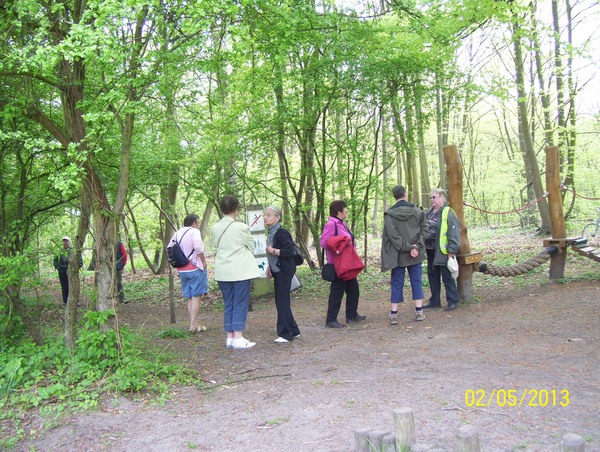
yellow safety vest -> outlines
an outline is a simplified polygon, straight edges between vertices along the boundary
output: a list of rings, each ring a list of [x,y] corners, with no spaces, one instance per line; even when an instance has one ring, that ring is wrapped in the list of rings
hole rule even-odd
[[[448,228],[448,215],[451,208],[448,206],[443,209],[442,213],[441,222],[442,222],[441,226],[440,235],[440,249],[443,254],[448,254],[447,246],[448,244],[448,238],[447,234]]]

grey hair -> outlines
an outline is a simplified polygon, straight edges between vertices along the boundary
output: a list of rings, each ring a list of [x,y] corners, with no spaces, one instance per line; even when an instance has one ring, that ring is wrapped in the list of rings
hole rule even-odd
[[[275,214],[277,216],[281,219],[280,220],[282,219],[282,210],[275,206],[271,205],[267,207],[266,206],[265,210],[270,209],[268,210],[272,210]]]
[[[438,189],[435,189],[431,190],[430,195],[435,194],[439,196],[440,197],[444,197],[442,198],[446,199],[446,195],[445,190],[437,188]]]

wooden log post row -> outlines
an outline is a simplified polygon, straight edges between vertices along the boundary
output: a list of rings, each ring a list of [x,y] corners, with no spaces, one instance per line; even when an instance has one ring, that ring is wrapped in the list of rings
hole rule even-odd
[[[446,164],[448,191],[447,201],[449,206],[454,210],[458,218],[461,231],[461,246],[458,251],[457,258],[460,266],[459,275],[457,279],[458,302],[467,302],[471,301],[473,294],[473,274],[481,259],[481,253],[472,253],[468,236],[468,229],[464,217],[463,194],[463,178],[462,180],[463,167],[462,160],[455,145],[448,145],[443,147],[444,156]]]
[[[566,239],[566,228],[562,206],[562,197],[560,191],[560,152],[558,146],[546,147],[546,189],[549,194],[548,199],[550,214],[552,239]],[[560,279],[564,277],[564,273],[566,261],[566,243],[558,244],[560,250],[559,254],[551,258],[549,276],[550,280]]]
[[[363,428],[354,431],[356,452],[409,452],[413,446],[417,445],[413,412],[412,408],[405,407],[393,410],[395,430],[395,435],[381,428],[373,429]],[[483,448],[481,443],[478,429],[474,426],[464,425],[459,428],[456,434],[456,452],[480,452]],[[559,452],[585,452],[586,440],[579,435],[572,433],[567,433],[561,439]],[[437,449],[429,449],[432,451]]]

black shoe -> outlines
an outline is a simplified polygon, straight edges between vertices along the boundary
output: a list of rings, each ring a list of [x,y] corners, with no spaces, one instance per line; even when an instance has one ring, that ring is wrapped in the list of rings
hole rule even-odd
[[[347,318],[346,320],[348,323],[352,323],[364,320],[366,320],[366,316],[364,315],[357,315],[351,318]]]
[[[344,328],[347,326],[337,321],[332,321],[334,322],[328,322],[326,323],[326,327],[331,328]]]
[[[448,304],[444,311],[452,311],[456,309],[457,308],[457,304],[455,303],[451,304]]]
[[[439,303],[432,303],[430,300],[428,303],[423,305],[422,308],[424,309],[437,308],[441,308],[441,304]]]
[[[123,300],[118,303],[125,304],[129,304],[129,301],[127,300]]]

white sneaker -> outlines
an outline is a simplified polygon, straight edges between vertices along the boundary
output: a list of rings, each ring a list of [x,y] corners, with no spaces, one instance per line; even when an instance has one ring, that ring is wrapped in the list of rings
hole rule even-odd
[[[424,311],[420,311],[415,313],[416,321],[424,321],[426,317],[425,316],[423,312]]]
[[[295,334],[294,338],[300,338],[303,336],[300,334],[296,335]]]
[[[234,339],[232,338],[227,338],[226,341],[226,348],[230,349],[233,348],[233,343]]]
[[[242,337],[243,338],[235,339],[232,342],[232,348],[235,349],[248,349],[254,347],[256,344],[253,342],[251,342],[246,339]]]
[[[273,341],[276,343],[286,343],[290,341],[282,337],[279,337]]]

